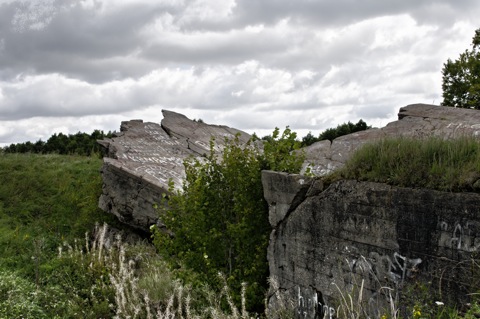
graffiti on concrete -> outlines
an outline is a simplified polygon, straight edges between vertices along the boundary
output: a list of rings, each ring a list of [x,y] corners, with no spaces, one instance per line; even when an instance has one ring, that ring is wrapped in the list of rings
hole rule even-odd
[[[301,319],[330,319],[335,318],[335,308],[326,305],[323,299],[321,292],[317,291],[312,288],[303,288],[298,287],[297,303],[297,307],[295,312],[296,318]]]
[[[383,255],[377,252],[370,252],[368,257],[362,256],[357,256],[351,259],[347,259],[347,263],[350,270],[353,273],[369,274],[374,275],[377,281],[383,281],[385,280],[393,282],[397,284],[403,283],[406,278],[410,278],[414,273],[418,271],[418,265],[422,264],[422,259],[418,258],[413,259],[403,256],[396,252],[394,252],[393,256]]]
[[[476,252],[480,250],[480,223],[475,221],[463,220],[448,224],[446,221],[441,221],[439,224],[440,233],[439,246],[469,252]]]

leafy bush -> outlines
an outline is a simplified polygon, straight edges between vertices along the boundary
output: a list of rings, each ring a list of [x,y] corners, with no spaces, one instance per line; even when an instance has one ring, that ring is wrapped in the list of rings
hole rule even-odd
[[[303,153],[299,151],[301,144],[300,142],[296,140],[297,134],[294,132],[287,126],[281,136],[280,135],[279,127],[275,129],[271,136],[265,137],[263,145],[264,149],[262,154],[258,154],[258,158],[262,164],[262,169],[271,170],[282,172],[297,173],[301,170],[305,157]]]
[[[266,256],[270,227],[268,220],[268,207],[263,197],[263,190],[261,180],[261,169],[271,169],[298,172],[303,162],[303,155],[293,152],[297,147],[296,134],[287,128],[280,137],[278,128],[269,140],[264,143],[264,153],[259,149],[258,142],[254,138],[245,145],[240,144],[238,136],[232,140],[228,140],[221,156],[216,156],[214,141],[211,141],[210,153],[205,159],[190,158],[185,161],[186,178],[181,192],[173,192],[168,199],[168,206],[161,218],[169,231],[156,229],[154,237],[155,246],[166,256],[170,256],[171,263],[182,264],[196,272],[200,280],[218,289],[223,286],[218,277],[219,272],[225,274],[228,285],[236,292],[240,291],[243,282],[247,282],[246,293],[248,309],[262,313],[264,306],[264,294],[267,288],[268,266]],[[233,295],[236,303],[240,305],[240,296],[238,293]]]
[[[166,255],[178,257],[179,261],[200,274],[200,280],[218,288],[222,286],[218,279],[218,271],[226,274],[228,282],[239,292],[242,281],[249,282],[248,295],[263,296],[263,290],[266,286],[266,279],[268,270],[266,256],[269,227],[261,182],[261,163],[258,158],[258,150],[254,144],[243,147],[237,138],[227,145],[221,158],[217,158],[212,140],[210,155],[205,159],[190,158],[185,161],[186,177],[182,193],[178,192],[169,197],[168,204],[169,210],[161,217],[167,228],[173,232],[173,236],[158,230],[155,234],[155,244]],[[249,300],[250,304],[263,306],[263,297],[258,300]]]

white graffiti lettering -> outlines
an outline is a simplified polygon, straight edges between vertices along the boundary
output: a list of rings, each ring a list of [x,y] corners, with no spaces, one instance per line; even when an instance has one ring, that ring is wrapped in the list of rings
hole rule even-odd
[[[439,246],[469,252],[476,252],[480,250],[480,223],[475,221],[468,221],[458,221],[451,225],[444,221],[440,221],[439,225],[440,237],[439,242]]]
[[[322,298],[320,293],[310,288],[304,289],[303,290],[298,286],[298,296],[297,301],[296,317],[300,319],[331,319],[335,318],[335,308],[326,305]]]
[[[363,256],[349,260],[347,258],[347,264],[353,273],[371,274],[375,275],[378,280],[389,280],[398,283],[402,283],[407,278],[411,277],[413,273],[417,271],[418,265],[422,263],[422,259],[418,258],[412,259],[403,256],[396,252],[393,254],[393,258],[387,255],[381,255],[377,252],[370,252],[367,258]]]

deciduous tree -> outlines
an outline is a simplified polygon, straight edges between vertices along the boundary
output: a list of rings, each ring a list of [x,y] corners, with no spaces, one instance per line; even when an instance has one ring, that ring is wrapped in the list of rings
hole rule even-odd
[[[459,58],[454,61],[448,59],[442,70],[442,80],[443,100],[442,105],[455,107],[480,109],[480,29],[476,29],[472,42],[472,49],[464,52],[460,54]]]

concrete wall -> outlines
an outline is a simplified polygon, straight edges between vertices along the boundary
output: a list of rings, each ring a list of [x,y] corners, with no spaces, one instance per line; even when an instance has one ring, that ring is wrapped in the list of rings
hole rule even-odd
[[[268,254],[271,275],[277,282],[279,291],[293,300],[297,318],[314,318],[333,315],[340,291],[345,293],[363,284],[365,291],[364,299],[369,308],[370,316],[376,316],[381,307],[386,305],[382,287],[389,287],[400,293],[408,283],[420,282],[426,286],[431,285],[434,292],[440,294],[441,301],[461,302],[467,300],[472,287],[478,287],[478,268],[472,267],[471,261],[480,251],[480,193],[450,193],[421,189],[399,188],[377,183],[352,181],[339,181],[324,189],[321,181],[268,171],[262,173],[265,197],[270,206],[270,219],[273,228]],[[272,298],[270,307],[277,307],[276,300]],[[285,201],[279,205],[279,198]],[[278,196],[282,193],[290,196]]]

